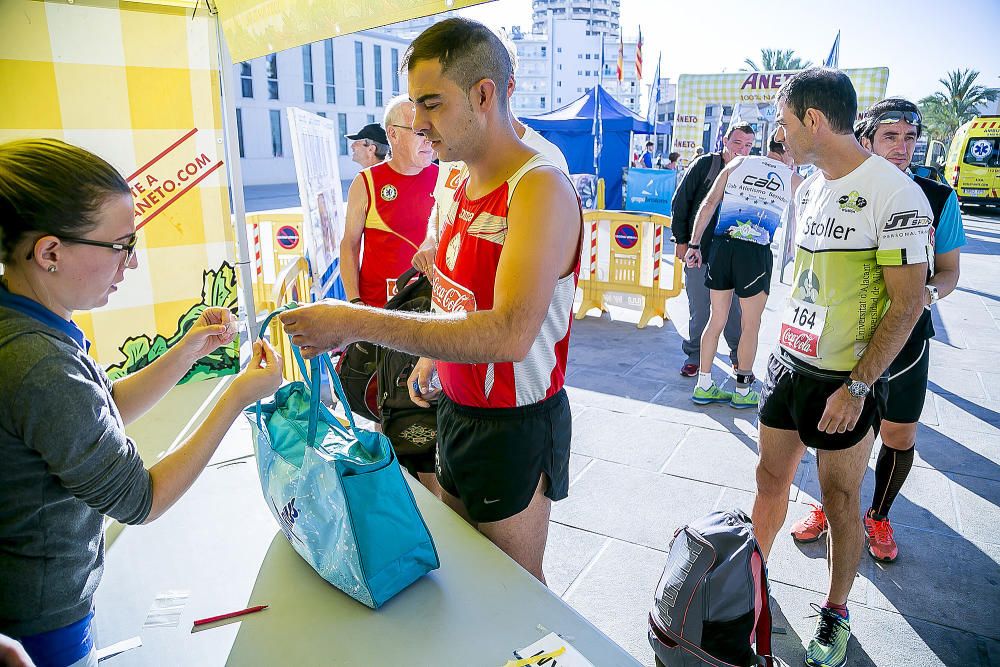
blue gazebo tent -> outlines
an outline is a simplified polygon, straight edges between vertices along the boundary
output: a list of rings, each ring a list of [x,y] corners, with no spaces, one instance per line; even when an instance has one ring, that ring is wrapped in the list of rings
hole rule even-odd
[[[561,149],[573,174],[593,174],[595,170],[595,151],[600,143],[597,175],[605,181],[606,209],[619,209],[623,208],[622,193],[622,170],[630,165],[631,133],[653,134],[653,125],[618,102],[601,85],[590,89],[581,97],[560,108],[545,114],[520,118],[522,122],[538,132]],[[595,141],[595,128],[600,133],[601,142]],[[600,113],[595,127],[595,110]]]

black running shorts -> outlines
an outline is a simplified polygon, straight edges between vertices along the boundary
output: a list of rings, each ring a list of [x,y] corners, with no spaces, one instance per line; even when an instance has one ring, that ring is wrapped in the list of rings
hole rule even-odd
[[[479,522],[495,522],[514,516],[528,507],[542,474],[549,479],[545,495],[555,502],[568,496],[570,446],[572,417],[565,389],[549,398],[529,406],[493,409],[462,406],[442,395],[438,402],[438,454],[437,479],[445,491],[461,499],[472,520]]]
[[[888,398],[884,419],[898,423],[914,423],[918,422],[923,409],[928,384],[929,364],[929,340],[910,340],[889,367],[888,374]]]
[[[815,375],[807,371],[809,367],[801,362],[795,361],[795,366],[801,366],[803,370],[794,370],[777,358],[780,351],[771,355],[768,361],[767,376],[762,388],[759,411],[760,423],[771,428],[797,431],[800,439],[807,447],[823,450],[836,450],[847,449],[861,442],[871,427],[878,434],[881,416],[885,411],[887,387],[883,380],[878,380],[865,400],[861,415],[854,429],[843,433],[827,433],[819,431],[818,424],[825,410],[827,400],[833,393],[845,385],[842,378],[821,379],[830,372],[815,368]]]
[[[742,298],[752,297],[761,292],[769,293],[773,262],[773,256],[770,247],[749,241],[734,239],[728,236],[715,237],[712,245],[705,282],[707,288],[714,290],[734,290],[737,297]]]

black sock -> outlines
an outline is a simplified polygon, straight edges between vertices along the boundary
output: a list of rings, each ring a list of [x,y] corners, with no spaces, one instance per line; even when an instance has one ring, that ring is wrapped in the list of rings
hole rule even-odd
[[[875,467],[875,487],[871,509],[871,513],[878,519],[883,519],[888,513],[893,502],[899,493],[911,469],[914,456],[914,447],[902,451],[893,449],[882,444]]]

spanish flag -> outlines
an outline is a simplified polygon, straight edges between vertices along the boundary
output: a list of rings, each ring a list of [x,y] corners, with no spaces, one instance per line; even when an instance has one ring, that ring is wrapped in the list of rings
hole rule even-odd
[[[636,50],[636,59],[635,63],[636,67],[637,78],[640,82],[642,79],[642,68],[643,64],[642,53],[643,40],[642,39],[641,27],[640,25],[638,40]]]
[[[620,85],[623,80],[623,39],[620,33],[620,39],[618,53],[616,70],[617,80]]]

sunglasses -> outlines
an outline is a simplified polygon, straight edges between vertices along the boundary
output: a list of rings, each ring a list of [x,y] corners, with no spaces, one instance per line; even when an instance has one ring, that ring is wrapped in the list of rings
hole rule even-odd
[[[62,241],[107,248],[120,252],[125,252],[124,264],[128,264],[134,256],[138,238],[136,232],[129,236],[127,241],[123,243],[115,242],[106,242],[76,237],[65,236],[57,237]]]
[[[912,111],[888,111],[880,115],[870,123],[874,126],[881,124],[889,124],[897,122],[901,120],[915,126],[920,126],[922,121],[921,116],[918,112]]]

